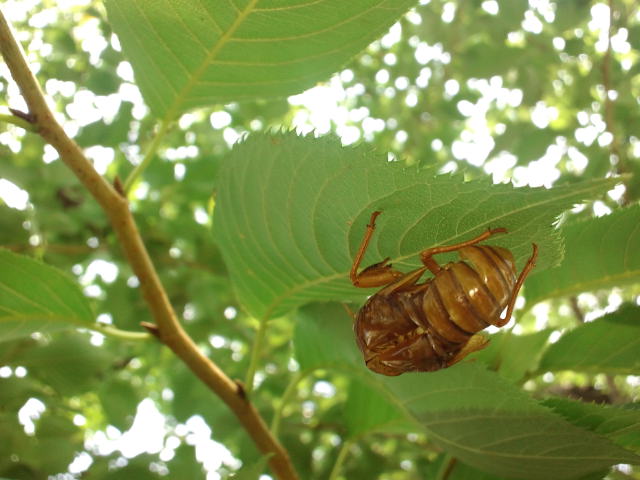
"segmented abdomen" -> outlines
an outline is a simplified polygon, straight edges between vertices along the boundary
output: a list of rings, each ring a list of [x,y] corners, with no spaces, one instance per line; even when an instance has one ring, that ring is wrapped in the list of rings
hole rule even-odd
[[[512,253],[504,248],[483,245],[466,247],[459,250],[461,258],[469,262],[457,262],[446,265],[432,281],[423,298],[424,319],[442,338],[455,343],[465,343],[470,336],[497,322],[502,311],[507,304],[516,282],[516,271]]]

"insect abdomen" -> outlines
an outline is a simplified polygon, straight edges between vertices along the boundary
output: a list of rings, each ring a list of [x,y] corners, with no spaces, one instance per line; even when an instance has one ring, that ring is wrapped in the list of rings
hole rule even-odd
[[[516,280],[516,272],[512,254],[507,250],[499,247],[483,246],[472,246],[460,249],[460,256],[470,262],[456,262],[445,265],[432,281],[423,298],[424,319],[442,338],[455,343],[464,343],[474,334],[492,324],[496,324],[512,293]]]

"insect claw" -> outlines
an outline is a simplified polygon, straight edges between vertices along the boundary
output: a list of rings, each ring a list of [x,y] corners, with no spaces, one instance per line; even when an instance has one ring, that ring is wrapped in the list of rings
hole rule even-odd
[[[362,270],[361,274],[362,273],[373,270],[386,269],[390,268],[392,264],[388,264],[390,257],[388,257],[379,262],[371,265]]]
[[[367,226],[367,228],[372,230],[375,228],[375,224],[376,218],[383,212],[379,211],[374,211],[371,216],[370,219],[369,223]]]

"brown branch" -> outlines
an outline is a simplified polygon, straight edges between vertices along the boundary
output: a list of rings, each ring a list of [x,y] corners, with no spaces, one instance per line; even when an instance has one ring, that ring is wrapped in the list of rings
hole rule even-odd
[[[584,314],[579,306],[577,296],[574,295],[568,298],[570,303],[571,309],[576,319],[579,324],[583,324],[585,321]]]
[[[286,451],[271,434],[263,419],[235,382],[226,376],[224,372],[201,352],[182,328],[170,303],[142,240],[130,210],[127,199],[113,186],[100,176],[75,142],[69,138],[50,110],[43,94],[2,12],[0,12],[0,51],[29,108],[27,116],[41,137],[55,148],[63,161],[74,173],[100,205],[108,217],[129,262],[140,283],[142,293],[157,325],[157,337],[177,355],[193,372],[201,380],[227,404],[250,435],[261,452],[272,455],[269,461],[272,471],[279,480],[298,479]]]

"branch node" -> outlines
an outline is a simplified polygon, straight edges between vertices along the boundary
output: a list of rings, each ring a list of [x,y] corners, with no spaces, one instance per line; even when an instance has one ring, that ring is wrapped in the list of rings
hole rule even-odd
[[[116,191],[124,198],[126,198],[126,194],[124,188],[124,187],[119,177],[120,176],[116,176],[113,181],[113,185]]]
[[[9,108],[9,110],[13,115],[26,121],[32,124],[35,124],[35,117],[33,114],[20,111],[20,110]]]
[[[153,335],[159,340],[161,340],[160,337],[160,332],[158,327],[156,324],[149,322],[140,322],[140,325]]]
[[[248,400],[247,399],[247,395],[243,382],[235,378],[234,382],[236,385],[237,389],[236,394],[244,401]]]

